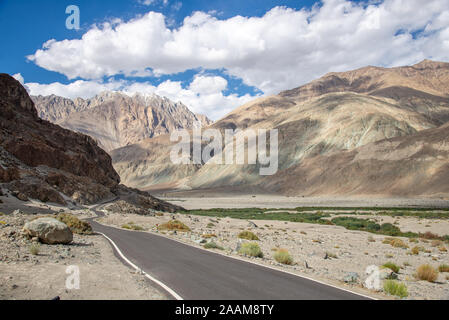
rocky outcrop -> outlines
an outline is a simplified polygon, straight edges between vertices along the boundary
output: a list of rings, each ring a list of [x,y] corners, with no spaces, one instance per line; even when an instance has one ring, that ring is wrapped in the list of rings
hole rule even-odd
[[[39,116],[44,119],[60,125],[65,128],[88,135],[95,139],[102,148],[108,152],[114,149],[139,142],[145,139],[168,133],[178,129],[190,129],[195,122],[201,122],[204,127],[212,123],[206,116],[193,114],[183,103],[176,103],[154,94],[150,95],[136,94],[132,96],[117,92],[104,92],[91,99],[83,99],[79,98],[72,100],[56,96],[33,96]]]
[[[45,217],[47,218],[40,218],[26,223],[23,229],[23,233],[27,236],[31,238],[38,238],[40,242],[51,245],[56,244],[67,244],[71,243],[73,239],[73,235],[69,227],[65,224],[53,218]]]
[[[64,204],[71,202],[78,204],[92,204],[101,200],[113,198],[126,191],[131,195],[147,197],[151,207],[172,210],[178,208],[152,197],[148,194],[139,194],[120,185],[120,177],[112,166],[112,162],[110,156],[98,146],[94,139],[88,136],[68,130],[39,118],[33,102],[21,84],[9,75],[0,73],[0,186],[4,187],[20,200],[37,199],[44,202],[50,202]]]

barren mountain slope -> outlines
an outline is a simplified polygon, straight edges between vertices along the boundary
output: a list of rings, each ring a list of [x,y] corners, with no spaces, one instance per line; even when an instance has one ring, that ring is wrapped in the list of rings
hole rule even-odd
[[[86,134],[94,138],[102,148],[108,151],[127,145],[136,143],[142,140],[184,128],[191,128],[195,121],[201,121],[205,126],[212,122],[204,115],[196,115],[181,103],[175,103],[166,98],[155,95],[142,95],[138,94],[131,96],[116,92],[105,92],[93,98],[85,100],[80,98],[73,100],[55,96],[49,96],[45,97],[39,96],[32,97],[35,103],[40,117],[60,125],[65,128]]]
[[[415,66],[389,69],[369,67],[346,73],[331,74],[302,87],[274,96],[258,99],[237,109],[221,120],[215,123],[210,127],[222,129],[228,128],[279,129],[279,174],[290,167],[295,168],[309,159],[354,149],[374,142],[392,138],[412,136],[423,130],[435,128],[449,118],[449,100],[447,96],[449,84],[449,64],[425,61]],[[284,176],[282,180],[260,177],[258,165],[175,165],[170,162],[170,146],[168,137],[159,137],[112,152],[114,165],[125,183],[140,188],[211,188],[225,186],[248,185],[268,186],[267,182],[272,181],[267,191],[289,192],[286,188],[275,187],[274,181],[291,186],[297,181],[296,171]],[[327,169],[324,165],[314,170],[323,174]],[[318,189],[316,193],[328,193],[327,188]],[[383,174],[373,167],[372,175]]]
[[[343,151],[328,155],[321,155],[306,159],[297,165],[280,172],[266,181],[259,182],[267,189],[291,195],[370,195],[407,196],[412,195],[437,196],[447,197],[449,193],[449,123],[438,128],[422,131],[410,136],[397,137],[368,144],[351,151]]]

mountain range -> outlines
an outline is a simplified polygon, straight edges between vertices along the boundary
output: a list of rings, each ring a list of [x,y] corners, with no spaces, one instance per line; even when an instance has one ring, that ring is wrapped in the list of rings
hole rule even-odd
[[[108,152],[121,147],[137,143],[145,139],[172,132],[177,129],[191,128],[194,122],[201,122],[204,127],[212,123],[206,116],[192,113],[182,102],[173,102],[167,98],[153,94],[149,95],[139,94],[129,95],[119,92],[104,92],[90,99],[77,98],[73,100],[53,95],[47,96],[32,96],[39,116],[43,119],[50,121],[67,129],[89,135],[97,141],[100,147]]]
[[[236,190],[266,193],[275,193],[300,196],[323,195],[430,196],[448,197],[449,193],[448,171],[449,167],[449,63],[425,60],[412,66],[385,68],[371,66],[347,72],[331,73],[300,87],[272,96],[257,99],[238,108],[209,127],[219,129],[279,129],[279,170],[275,175],[267,177],[260,176],[258,165],[216,165],[212,163],[175,165],[170,162],[170,154],[173,144],[169,140],[169,135],[162,135],[111,151],[114,166],[126,185],[147,190],[186,190],[197,189]]]

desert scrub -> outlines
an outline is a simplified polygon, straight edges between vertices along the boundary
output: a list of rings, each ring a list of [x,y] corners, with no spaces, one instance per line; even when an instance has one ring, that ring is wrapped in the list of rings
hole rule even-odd
[[[441,252],[447,252],[447,248],[443,245],[442,245],[437,249]]]
[[[158,226],[158,230],[170,230],[174,231],[187,232],[191,231],[189,227],[183,223],[177,220],[172,220],[168,222],[160,225]]]
[[[416,255],[417,255],[421,252],[425,251],[425,248],[421,246],[416,246],[411,249],[411,254]]]
[[[389,244],[394,247],[399,248],[409,248],[409,246],[402,240],[398,238],[385,238],[383,242],[385,244]]]
[[[383,268],[387,268],[391,270],[396,273],[399,273],[400,269],[401,268],[397,265],[391,262],[388,262],[384,264],[380,267]]]
[[[417,270],[415,276],[417,279],[426,281],[430,282],[434,282],[437,280],[438,276],[438,271],[430,265],[426,264],[427,265],[421,265]]]
[[[211,228],[215,227],[215,224],[213,223],[208,223],[206,227],[207,228]]]
[[[213,238],[217,238],[217,235],[215,234],[204,234],[203,233],[202,238],[207,239]]]
[[[406,298],[408,295],[408,291],[406,285],[397,281],[391,280],[385,280],[384,283],[384,290],[387,294],[400,297],[401,298]]]
[[[38,243],[34,243],[30,245],[29,250],[32,255],[38,255],[40,250],[40,245]]]
[[[249,256],[262,258],[263,256],[263,254],[258,244],[256,243],[251,243],[247,242],[249,243],[243,243],[240,248],[238,253]]]
[[[292,265],[293,263],[293,259],[287,249],[278,249],[274,255],[275,256],[273,256],[276,261],[282,264],[288,265]]]
[[[214,249],[223,250],[225,249],[214,242],[208,242],[210,243],[206,243],[204,246],[205,249]]]
[[[411,243],[418,243],[419,242],[417,238],[410,238],[409,241]]]
[[[83,235],[89,235],[93,233],[91,225],[87,222],[79,219],[75,216],[71,214],[67,213],[61,213],[56,216],[56,219],[62,222],[68,226],[73,233]]]
[[[440,240],[432,240],[431,245],[433,247],[438,247],[442,245],[444,243]]]
[[[439,266],[439,272],[446,273],[448,273],[449,271],[449,265],[443,264]]]
[[[143,231],[146,230],[142,227],[138,225],[133,224],[135,223],[130,222],[130,223],[122,225],[122,228],[125,229],[137,231]]]
[[[257,235],[249,231],[242,231],[238,236],[238,238],[243,239],[250,240],[254,240],[258,241],[260,240]]]
[[[6,225],[7,223],[4,221],[0,221],[1,226],[2,225]]]

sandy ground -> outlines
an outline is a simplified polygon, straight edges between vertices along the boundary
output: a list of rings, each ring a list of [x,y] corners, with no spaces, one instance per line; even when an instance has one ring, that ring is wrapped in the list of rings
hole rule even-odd
[[[52,299],[58,296],[63,300],[94,300],[98,299],[111,300],[143,299],[147,300],[166,299],[165,295],[153,288],[143,275],[138,274],[123,264],[115,255],[108,241],[99,235],[84,236],[74,235],[74,242],[70,245],[51,245],[39,244],[39,255],[30,254],[31,241],[24,239],[20,232],[23,225],[26,221],[35,217],[35,215],[23,214],[8,215],[4,214],[0,216],[0,300],[19,300]],[[66,282],[70,274],[65,274],[68,266],[75,266],[79,267],[80,283],[79,289],[71,289],[66,287]],[[84,216],[88,216],[91,214],[83,210]],[[1,204],[0,211],[4,211]]]
[[[196,216],[190,216],[178,214],[174,216],[167,214],[161,217],[146,217],[128,214],[107,214],[100,222],[113,226],[119,227],[126,223],[132,223],[143,227],[149,232],[157,233],[156,225],[166,222],[174,217],[183,222],[191,228],[192,232],[184,233],[162,232],[163,235],[198,247],[202,246],[201,241],[211,241],[203,235],[214,234],[213,241],[226,249],[220,252],[242,258],[236,251],[239,243],[238,234],[243,230],[252,230],[260,239],[259,244],[264,254],[264,258],[250,259],[256,262],[310,277],[328,283],[348,288],[347,284],[342,281],[348,272],[356,272],[359,276],[358,284],[350,286],[352,290],[383,299],[393,299],[385,294],[363,288],[363,283],[367,277],[366,268],[371,265],[380,266],[389,261],[393,262],[400,266],[399,280],[407,285],[409,293],[409,299],[449,299],[449,273],[440,273],[438,281],[434,283],[415,280],[414,273],[421,264],[430,264],[436,268],[441,264],[449,264],[449,253],[440,251],[429,242],[410,243],[408,239],[402,238],[411,248],[416,245],[423,246],[427,252],[422,252],[417,255],[410,255],[410,249],[395,248],[388,244],[383,244],[384,236],[364,232],[347,230],[342,227],[278,221],[269,221],[255,220],[256,228],[249,221],[227,218],[221,219]],[[287,266],[277,263],[273,258],[274,248],[284,248],[290,252],[296,263],[292,266]],[[412,230],[421,225],[419,219],[402,217],[400,220]],[[435,231],[439,229],[438,223],[434,222],[426,231]],[[378,217],[383,220],[391,217]],[[324,259],[327,252],[328,258]]]
[[[204,196],[200,196],[200,191],[188,196],[176,193],[162,195],[161,199],[188,209],[236,208],[285,208],[308,207],[322,206],[333,207],[449,207],[449,200],[433,199],[424,198],[420,199],[398,198],[361,198],[315,197],[290,197],[271,195],[246,195],[224,196],[219,194],[212,196],[208,194]]]

